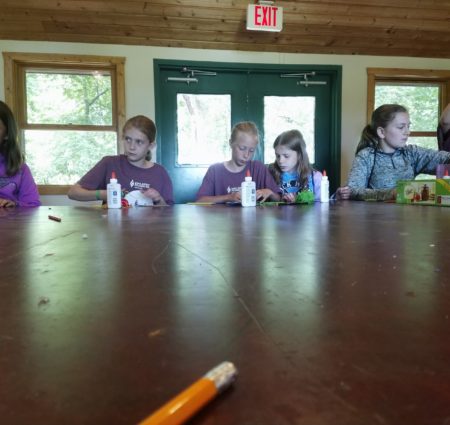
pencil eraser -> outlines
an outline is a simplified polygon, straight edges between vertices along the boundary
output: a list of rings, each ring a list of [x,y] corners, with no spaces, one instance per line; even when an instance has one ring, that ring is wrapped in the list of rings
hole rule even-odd
[[[213,369],[208,372],[204,377],[214,382],[216,387],[219,392],[224,390],[230,386],[235,380],[237,376],[237,370],[233,363],[226,361],[220,364]]]

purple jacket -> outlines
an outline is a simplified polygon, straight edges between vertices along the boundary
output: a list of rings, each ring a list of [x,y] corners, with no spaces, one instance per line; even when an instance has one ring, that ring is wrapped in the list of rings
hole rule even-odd
[[[17,173],[11,177],[6,174],[6,158],[0,153],[0,198],[11,200],[16,202],[17,206],[26,207],[33,207],[40,206],[39,194],[36,185],[29,168],[26,164],[23,164]]]

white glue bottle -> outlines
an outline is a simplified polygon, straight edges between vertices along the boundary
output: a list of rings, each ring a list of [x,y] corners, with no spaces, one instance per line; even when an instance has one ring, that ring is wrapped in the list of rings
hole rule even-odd
[[[246,175],[244,182],[241,183],[241,203],[242,207],[256,206],[256,185],[251,176],[248,169]]]
[[[320,188],[320,202],[329,202],[329,182],[328,177],[326,173],[326,170],[324,170],[322,176]]]
[[[111,177],[110,182],[107,186],[107,204],[108,208],[121,208],[121,185],[118,183],[115,172],[113,170]]]

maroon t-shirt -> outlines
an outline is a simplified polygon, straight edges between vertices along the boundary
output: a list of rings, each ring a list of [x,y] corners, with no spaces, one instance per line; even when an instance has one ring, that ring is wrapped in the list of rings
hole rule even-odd
[[[225,195],[234,192],[240,191],[242,182],[244,181],[247,171],[250,170],[250,174],[256,185],[256,190],[266,188],[270,189],[275,193],[280,193],[280,189],[275,182],[267,167],[259,161],[249,161],[246,166],[242,171],[235,173],[230,171],[225,168],[224,163],[217,163],[210,166],[207,171],[197,195],[196,199],[206,196],[216,196]]]
[[[119,155],[117,156],[107,156],[103,158],[87,173],[81,179],[78,183],[84,188],[90,190],[105,190],[106,186],[109,182],[113,171],[115,172],[118,182],[126,193],[137,190],[152,188],[158,191],[167,204],[173,204],[173,188],[171,180],[165,168],[156,163],[150,168],[142,168],[132,165],[127,159],[126,155]]]

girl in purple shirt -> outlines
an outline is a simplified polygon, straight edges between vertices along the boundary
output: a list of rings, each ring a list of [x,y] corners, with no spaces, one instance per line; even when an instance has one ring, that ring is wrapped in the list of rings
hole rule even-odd
[[[240,188],[248,170],[256,184],[256,196],[258,201],[264,201],[268,199],[276,201],[280,199],[279,189],[265,165],[258,161],[252,161],[253,156],[259,142],[259,136],[257,128],[255,124],[251,122],[240,122],[233,127],[230,140],[231,154],[231,159],[225,162],[212,165],[208,169],[196,198],[198,202],[215,202],[215,203],[240,201],[241,197]]]
[[[110,156],[105,157],[94,166],[78,183],[71,187],[68,193],[69,198],[80,201],[101,200],[106,201],[107,197],[106,187],[113,171],[126,194],[138,193],[157,205],[170,205],[174,203],[172,182],[166,170],[160,165],[151,161],[151,150],[155,147],[156,127],[153,121],[144,116],[135,116],[126,122],[123,129],[123,136],[125,155]]]
[[[16,206],[31,207],[40,206],[39,194],[35,183],[29,168],[24,162],[24,158],[19,145],[17,126],[12,111],[4,102],[0,101],[0,207],[12,207]]]

